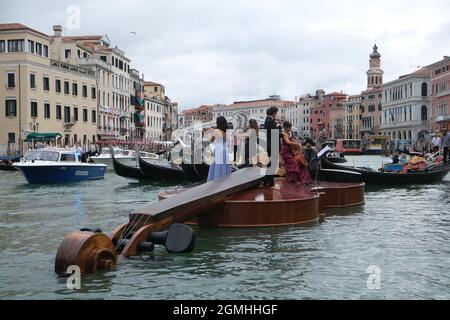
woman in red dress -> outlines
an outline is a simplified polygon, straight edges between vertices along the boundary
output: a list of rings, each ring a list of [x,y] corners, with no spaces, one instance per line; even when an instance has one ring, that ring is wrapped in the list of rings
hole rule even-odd
[[[286,171],[285,177],[288,181],[293,183],[308,184],[312,182],[312,180],[308,170],[306,166],[300,166],[295,156],[294,149],[296,153],[297,152],[301,152],[301,146],[296,140],[294,135],[292,131],[292,124],[286,120],[283,124],[283,134],[282,145],[280,154],[284,161],[284,167]]]

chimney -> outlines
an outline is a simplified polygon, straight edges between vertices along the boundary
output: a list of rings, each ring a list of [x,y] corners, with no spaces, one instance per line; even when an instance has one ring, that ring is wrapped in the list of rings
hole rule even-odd
[[[61,37],[62,35],[63,27],[60,25],[55,25],[53,26],[54,36],[57,37]]]

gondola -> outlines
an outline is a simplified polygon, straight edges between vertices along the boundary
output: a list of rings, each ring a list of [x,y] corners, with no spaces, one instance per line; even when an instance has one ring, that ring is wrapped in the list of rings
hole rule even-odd
[[[321,164],[323,169],[329,169],[346,170],[361,173],[363,182],[370,185],[382,185],[386,186],[401,185],[427,184],[441,181],[446,176],[450,170],[450,165],[440,165],[425,171],[405,173],[381,172],[375,171],[374,169],[363,167],[351,167],[338,165],[331,162],[325,157],[321,157]]]
[[[168,165],[160,165],[149,162],[145,160],[138,156],[139,168],[146,178],[147,179],[157,180],[162,181],[177,181],[181,182],[186,180],[186,176],[184,172],[181,168]]]
[[[209,165],[205,163],[199,164],[192,164],[182,163],[181,167],[185,174],[187,179],[192,182],[195,182],[206,181],[208,176],[209,170]]]
[[[123,164],[117,160],[113,155],[112,157],[113,167],[116,174],[122,177],[127,178],[141,180],[147,180],[149,179],[146,175],[142,173],[139,167],[134,167]]]

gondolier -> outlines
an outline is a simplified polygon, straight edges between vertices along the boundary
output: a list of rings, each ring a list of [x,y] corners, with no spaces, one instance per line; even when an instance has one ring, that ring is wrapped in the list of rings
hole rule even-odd
[[[443,163],[445,164],[449,163],[449,157],[450,139],[450,132],[449,132],[446,130],[444,130],[443,133],[442,143],[443,153]]]

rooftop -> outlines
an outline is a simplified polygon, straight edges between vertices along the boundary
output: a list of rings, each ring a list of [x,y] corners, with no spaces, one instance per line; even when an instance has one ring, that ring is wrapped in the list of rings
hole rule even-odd
[[[31,28],[22,24],[18,23],[6,23],[4,24],[0,24],[0,31],[29,31],[34,32],[41,35],[46,37],[49,38],[49,36],[48,35]]]

